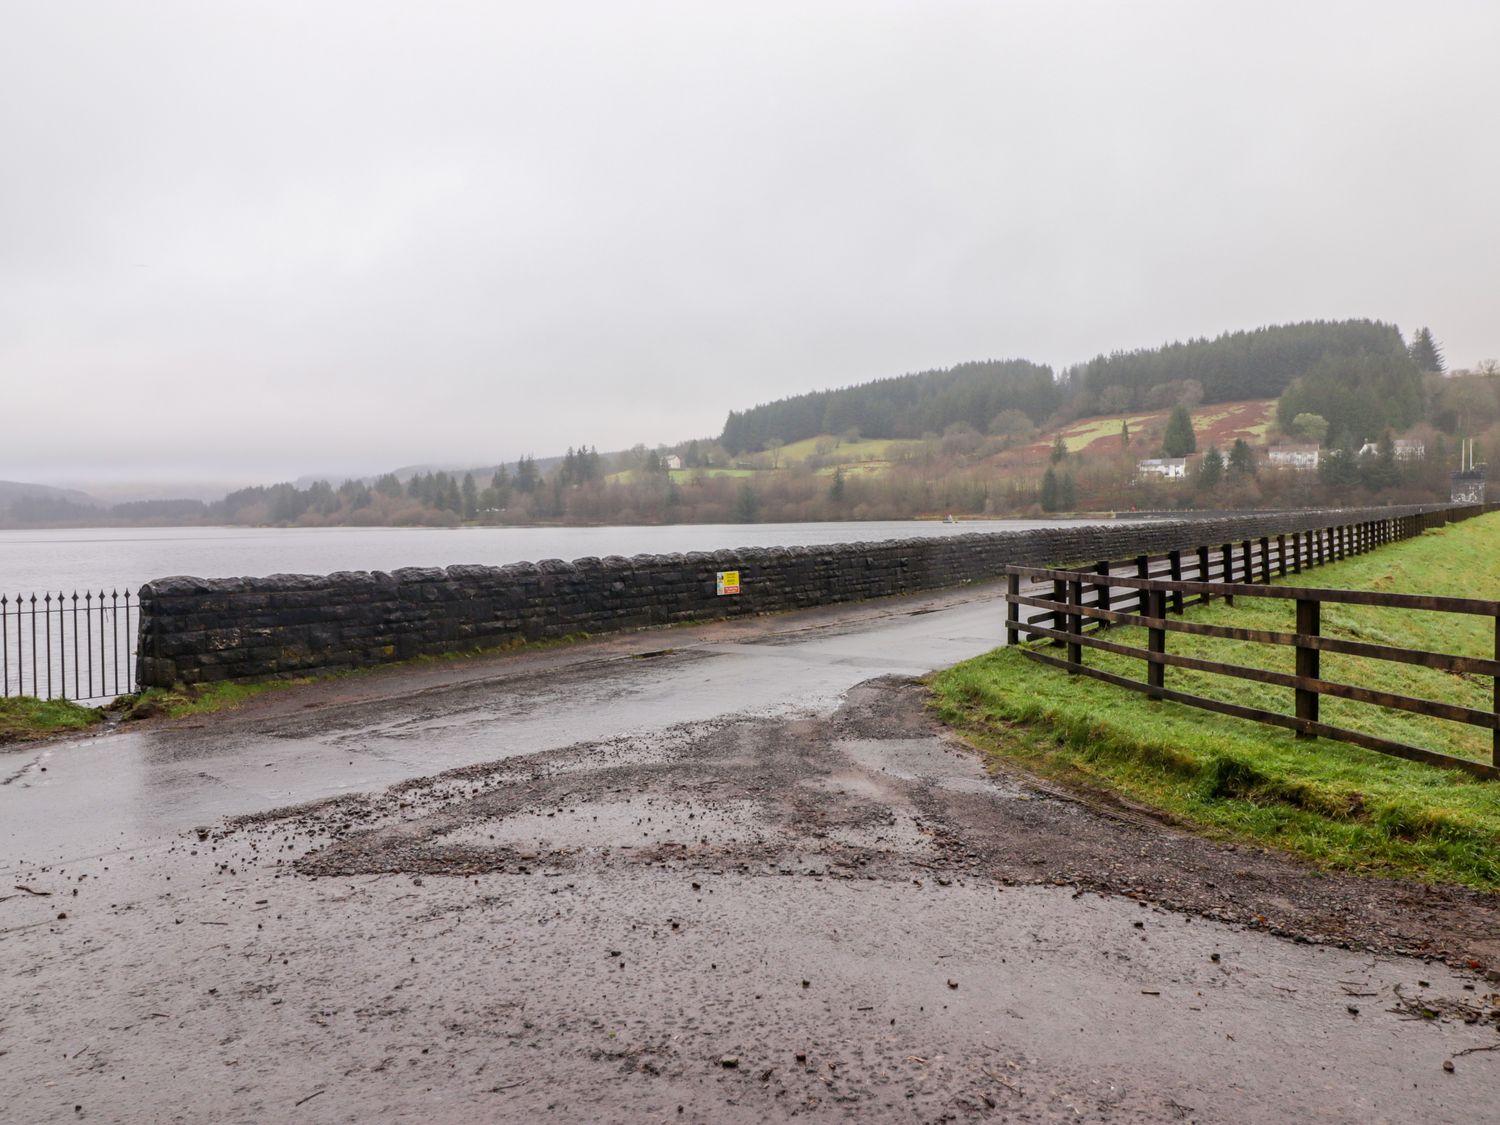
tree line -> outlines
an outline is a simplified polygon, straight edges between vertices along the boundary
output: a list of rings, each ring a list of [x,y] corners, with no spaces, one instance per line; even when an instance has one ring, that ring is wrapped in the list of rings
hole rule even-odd
[[[1018,411],[1036,425],[1052,415],[1064,401],[1064,389],[1055,381],[1051,367],[1022,360],[990,360],[878,380],[837,390],[811,392],[729,413],[719,443],[732,455],[763,450],[772,442],[787,444],[825,434],[857,434],[874,438],[917,438],[926,433],[940,433],[954,423],[985,425],[1006,409]]]
[[[1332,440],[1346,429],[1364,441],[1388,427],[1403,430],[1422,417],[1422,373],[1443,370],[1441,353],[1427,328],[1419,330],[1408,347],[1395,326],[1365,318],[1272,326],[1099,356],[1054,376],[1051,368],[1024,360],[986,361],[880,380],[832,391],[811,392],[729,413],[719,442],[731,455],[762,451],[822,434],[857,435],[869,438],[917,438],[962,423],[998,436],[1054,426],[1078,417],[1262,398],[1280,398],[1279,416],[1285,429],[1297,414],[1314,413],[1330,421]]]

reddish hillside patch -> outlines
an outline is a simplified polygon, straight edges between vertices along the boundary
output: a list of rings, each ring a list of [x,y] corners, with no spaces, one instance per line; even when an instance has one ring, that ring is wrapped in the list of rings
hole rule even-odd
[[[1046,461],[1056,437],[1061,433],[1071,453],[1113,456],[1121,451],[1121,424],[1128,421],[1134,449],[1143,457],[1153,455],[1170,412],[1165,410],[1093,417],[1077,420],[1060,429],[1041,435],[1030,444],[997,456],[992,463],[1017,467]],[[1200,406],[1191,412],[1200,451],[1214,446],[1226,450],[1239,438],[1253,445],[1264,445],[1269,428],[1274,418],[1275,400],[1255,400]]]

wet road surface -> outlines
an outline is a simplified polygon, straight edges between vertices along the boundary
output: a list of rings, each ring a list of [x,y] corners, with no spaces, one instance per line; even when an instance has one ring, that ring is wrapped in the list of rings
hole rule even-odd
[[[730,714],[784,714],[832,710],[845,689],[883,673],[919,675],[986,651],[1003,640],[1003,594],[993,587],[971,592],[895,600],[832,612],[825,610],[646,632],[511,656],[388,668],[258,700],[240,711],[46,746],[0,756],[0,875],[17,861],[58,861],[134,847],[220,817],[367,789],[457,766]]]
[[[993,775],[929,720],[911,676],[990,647],[1001,631],[994,590],[659,632],[502,658],[425,664],[275,693],[230,716],[140,728],[0,756],[0,1117],[21,1121],[546,1120],[1485,1121],[1500,1081],[1500,987],[1469,967],[1499,956],[1500,919],[1488,897],[1328,876],[1273,855],[1215,845],[1126,811],[1090,808],[1019,776]]]

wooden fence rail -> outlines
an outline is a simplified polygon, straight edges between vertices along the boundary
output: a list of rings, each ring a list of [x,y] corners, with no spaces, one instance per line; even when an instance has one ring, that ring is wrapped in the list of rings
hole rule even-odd
[[[1294,730],[1301,737],[1325,737],[1428,764],[1462,770],[1483,778],[1500,780],[1500,601],[1370,591],[1280,587],[1256,584],[1418,533],[1401,518],[1172,552],[1167,555],[1068,568],[1007,567],[1007,642],[1039,637],[1065,649],[1065,658],[1030,648],[1022,649],[1029,659],[1165,699]],[[1321,636],[1321,606],[1327,603],[1482,616],[1494,622],[1494,658],[1466,656]],[[1324,695],[1485,728],[1492,732],[1492,763],[1461,758],[1321,722],[1318,702]],[[1494,680],[1491,708],[1484,710],[1327,680],[1319,674],[1323,651],[1397,662],[1463,675],[1483,675]],[[1293,715],[1218,700],[1168,688],[1164,675],[1171,666],[1292,689]],[[1173,619],[1186,606],[1239,596],[1295,601],[1295,631],[1250,629]],[[1295,649],[1295,674],[1168,652],[1167,634],[1178,633]],[[1138,680],[1084,664],[1084,648],[1142,660],[1146,679]],[[1104,639],[1098,632],[1114,624],[1142,626],[1148,631],[1146,648]],[[1023,618],[1022,607],[1044,611]],[[1035,585],[1023,592],[1023,579]]]

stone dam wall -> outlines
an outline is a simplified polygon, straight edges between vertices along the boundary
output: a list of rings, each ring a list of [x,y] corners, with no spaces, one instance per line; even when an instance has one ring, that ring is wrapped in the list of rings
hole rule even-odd
[[[1087,523],[1037,530],[789,548],[749,548],[680,554],[554,560],[494,567],[476,565],[234,579],[162,578],[141,587],[137,679],[141,687],[292,676],[562,637],[851,602],[994,580],[1008,564],[1036,566],[1124,558],[1313,529],[1424,514],[1428,526],[1492,509],[1487,507],[1412,507],[1261,513],[1131,524]],[[741,593],[718,595],[716,580],[720,571],[738,571]],[[996,644],[1003,636],[997,616]]]

